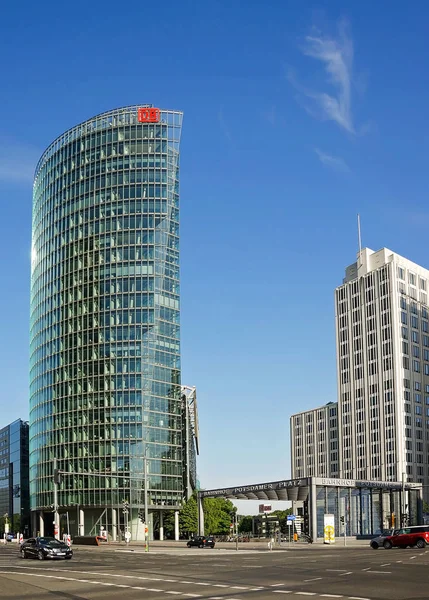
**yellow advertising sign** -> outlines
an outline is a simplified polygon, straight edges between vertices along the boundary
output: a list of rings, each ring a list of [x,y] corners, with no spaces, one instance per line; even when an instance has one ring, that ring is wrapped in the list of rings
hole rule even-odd
[[[324,544],[331,544],[335,543],[335,516],[332,514],[324,514]]]

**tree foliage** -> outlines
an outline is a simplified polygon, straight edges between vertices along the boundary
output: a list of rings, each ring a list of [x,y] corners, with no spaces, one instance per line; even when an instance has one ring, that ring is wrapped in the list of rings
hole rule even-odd
[[[188,536],[192,533],[197,533],[198,527],[197,504],[197,500],[195,492],[184,505],[181,510],[179,516],[179,525],[180,531],[182,535],[188,535]]]
[[[238,529],[240,534],[241,533],[251,533],[252,531],[252,523],[253,517],[249,515],[245,516],[243,516],[240,520]]]
[[[227,534],[230,532],[231,514],[236,512],[236,509],[230,500],[222,498],[205,498],[203,502],[205,532],[208,534]]]

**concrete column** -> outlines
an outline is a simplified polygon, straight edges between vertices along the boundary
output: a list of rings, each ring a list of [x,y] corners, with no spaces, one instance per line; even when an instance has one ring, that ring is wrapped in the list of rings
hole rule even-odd
[[[198,525],[198,535],[204,535],[204,513],[201,495],[199,493],[197,496],[197,503]]]
[[[313,541],[317,541],[317,492],[316,483],[314,478],[310,478],[309,495],[309,506],[310,528],[310,536],[312,537]]]
[[[42,538],[45,534],[44,533],[44,515],[43,511],[40,511],[39,516],[39,534]]]
[[[175,520],[175,528],[174,526],[175,532],[175,540],[178,541],[179,539],[179,511],[175,511],[174,518],[175,516],[174,522]]]
[[[163,516],[163,512],[161,509],[160,513],[160,517],[159,532],[159,537],[160,541],[163,541],[164,539],[164,535]]]
[[[36,537],[38,528],[37,525],[37,513],[36,511],[32,511],[31,514],[31,527],[30,534],[32,537]]]
[[[112,509],[112,533],[111,531],[112,539],[113,541],[117,541],[117,509],[113,508]]]
[[[80,536],[84,536],[84,513],[83,509],[80,509],[79,512],[79,528],[78,526]]]

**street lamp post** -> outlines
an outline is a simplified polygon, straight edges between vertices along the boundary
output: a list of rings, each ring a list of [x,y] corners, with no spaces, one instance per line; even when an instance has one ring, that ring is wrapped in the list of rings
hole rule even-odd
[[[144,507],[145,529],[145,551],[149,553],[149,519],[148,506],[147,473],[147,445],[145,445],[144,460]]]

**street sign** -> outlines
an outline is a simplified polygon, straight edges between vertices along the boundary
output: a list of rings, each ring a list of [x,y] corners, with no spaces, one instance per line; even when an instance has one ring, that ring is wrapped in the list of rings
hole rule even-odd
[[[287,515],[287,520],[291,520],[292,521],[296,519],[296,516],[291,514],[292,515]]]
[[[290,526],[294,525],[293,524],[293,520],[288,519],[287,521],[287,525]]]

